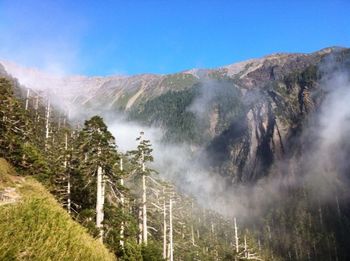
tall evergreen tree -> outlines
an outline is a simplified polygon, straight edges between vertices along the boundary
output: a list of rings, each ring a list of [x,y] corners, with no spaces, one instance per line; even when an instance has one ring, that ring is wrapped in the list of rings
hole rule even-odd
[[[30,138],[32,134],[32,124],[28,115],[24,108],[24,104],[20,100],[15,97],[13,83],[9,80],[4,78],[0,78],[0,152],[0,156],[5,157],[17,166],[21,166],[22,168],[29,167],[24,160],[25,158],[25,151],[29,144]]]
[[[108,131],[107,127],[102,118],[97,115],[86,121],[84,127],[79,135],[77,143],[79,149],[78,152],[79,153],[78,158],[81,162],[80,172],[85,184],[96,184],[96,189],[89,189],[83,193],[87,196],[88,200],[81,200],[88,205],[85,207],[92,208],[91,203],[95,201],[96,217],[96,227],[99,231],[99,237],[101,241],[103,238],[104,204],[105,204],[106,186],[107,180],[116,180],[117,173],[114,170],[114,166],[118,161],[118,155],[116,149],[115,139],[112,134]]]
[[[148,238],[147,215],[147,188],[146,177],[155,171],[146,164],[149,162],[153,162],[153,158],[152,153],[153,149],[150,147],[152,146],[149,140],[144,139],[144,132],[140,132],[140,136],[135,140],[140,142],[139,143],[136,149],[129,152],[129,154],[131,157],[131,161],[135,167],[135,171],[138,182],[141,177],[142,187],[142,198],[141,205],[139,208],[139,228],[140,230],[139,243],[143,243],[147,245]]]

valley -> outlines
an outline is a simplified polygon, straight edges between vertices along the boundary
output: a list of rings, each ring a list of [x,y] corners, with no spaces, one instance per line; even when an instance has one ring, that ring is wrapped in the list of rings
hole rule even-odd
[[[193,69],[169,75],[145,74],[126,76],[91,77],[81,76],[56,76],[8,62],[0,62],[1,90],[1,156],[13,165],[21,178],[31,176],[45,186],[72,218],[103,244],[120,260],[347,260],[350,254],[347,248],[350,219],[348,204],[349,166],[346,157],[350,151],[348,140],[350,48],[332,47],[308,54],[294,54],[280,53],[212,69]],[[20,255],[14,250],[12,257]]]

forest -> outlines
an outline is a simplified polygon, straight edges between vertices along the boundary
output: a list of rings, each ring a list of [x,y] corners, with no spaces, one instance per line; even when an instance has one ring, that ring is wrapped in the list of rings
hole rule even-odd
[[[162,179],[156,169],[152,169],[152,143],[141,129],[139,137],[135,137],[138,144],[136,148],[125,153],[118,151],[118,137],[113,136],[100,116],[94,116],[82,123],[69,121],[65,112],[60,111],[52,105],[52,101],[29,89],[23,89],[16,80],[10,77],[1,77],[0,82],[0,130],[1,134],[0,145],[0,155],[12,164],[22,177],[31,176],[43,184],[55,197],[71,218],[86,228],[90,235],[107,246],[118,260],[220,260],[245,259],[258,260],[270,254],[255,240],[254,235],[240,227],[238,221],[225,218],[217,213],[199,206],[194,198],[181,192],[172,184]]]
[[[350,212],[348,205],[348,162],[343,158],[349,151],[347,128],[349,50],[337,51],[326,70],[321,70],[330,58],[323,54],[319,56],[318,65],[311,65],[299,70],[290,70],[258,87],[243,91],[238,79],[219,78],[215,75],[183,89],[169,91],[148,97],[125,113],[128,122],[136,122],[139,134],[129,142],[136,145],[126,152],[117,145],[125,141],[118,136],[118,124],[114,124],[112,132],[102,115],[70,118],[68,111],[59,106],[55,96],[22,86],[15,78],[5,74],[0,79],[0,156],[14,167],[20,178],[30,177],[44,185],[44,190],[50,192],[68,215],[68,220],[76,222],[81,226],[71,231],[86,231],[90,236],[87,247],[103,244],[116,260],[341,260],[348,260]],[[7,204],[2,198],[14,189],[0,178],[0,210],[8,217],[9,213],[37,220],[47,211],[43,203],[31,205],[27,213],[10,208],[20,203]],[[0,255],[14,259],[26,251],[15,236],[15,228],[1,228],[9,235],[5,242],[16,242],[12,249],[0,248]],[[141,126],[148,130],[159,127],[163,132],[160,147]],[[40,239],[55,245],[54,236],[49,234]],[[189,152],[173,149],[180,145],[190,147]],[[155,156],[163,156],[161,167]],[[258,71],[257,79],[264,73]],[[37,188],[30,181],[29,187]],[[101,255],[110,256],[101,250]]]

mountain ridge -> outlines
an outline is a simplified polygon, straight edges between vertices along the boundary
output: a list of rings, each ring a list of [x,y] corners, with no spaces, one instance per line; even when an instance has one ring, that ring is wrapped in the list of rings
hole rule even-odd
[[[94,80],[103,82],[103,80],[108,81],[118,79],[123,79],[149,77],[161,77],[174,75],[181,74],[193,74],[193,71],[210,71],[224,69],[228,69],[232,67],[239,67],[253,62],[260,61],[264,61],[274,59],[278,59],[286,57],[291,57],[306,56],[329,53],[336,50],[343,50],[348,48],[335,46],[333,47],[328,47],[309,53],[305,53],[283,52],[268,54],[261,57],[248,59],[246,60],[236,62],[221,66],[209,68],[195,68],[187,69],[172,73],[165,74],[149,73],[143,73],[131,75],[114,75],[100,76],[96,75],[92,76],[87,76],[79,74],[66,75],[64,74],[62,75],[46,72],[43,70],[33,67],[23,66],[8,60],[0,60],[0,63],[3,67],[6,72],[10,74],[14,77],[19,79],[24,82],[23,84],[28,87],[35,89],[39,87],[33,83],[29,83],[25,81],[24,77],[20,77],[26,74],[31,75],[40,79],[49,78],[50,81],[59,80],[67,83],[81,80],[82,81]],[[26,76],[30,78],[32,76]]]
[[[10,62],[1,62],[8,73],[19,79],[20,83],[29,88],[41,91],[45,90],[60,98],[65,101],[66,110],[74,110],[74,107],[78,107],[82,106],[91,111],[127,111],[138,105],[169,91],[176,91],[190,88],[195,84],[207,79],[228,79],[232,80],[242,89],[248,89],[263,85],[272,77],[277,78],[291,71],[300,70],[318,62],[321,56],[345,49],[338,47],[329,47],[309,54],[287,53],[282,53],[268,55],[260,58],[252,59],[215,68],[209,69],[192,69],[172,74],[143,74],[128,76],[75,76],[59,77],[46,74],[36,69],[27,69]]]

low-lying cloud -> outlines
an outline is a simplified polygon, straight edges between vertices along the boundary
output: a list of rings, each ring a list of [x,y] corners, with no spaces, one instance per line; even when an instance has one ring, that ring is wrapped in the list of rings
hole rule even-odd
[[[107,113],[101,113],[103,117],[107,119],[108,126],[115,137],[120,150],[125,151],[133,149],[137,146],[136,138],[143,130],[147,139],[151,140],[154,150],[155,161],[154,166],[162,177],[175,183],[179,190],[195,197],[201,205],[229,217],[237,216],[242,218],[258,216],[263,212],[266,205],[274,200],[281,200],[281,189],[285,186],[307,186],[314,192],[316,200],[333,200],[334,192],[339,185],[344,185],[346,181],[342,176],[350,167],[347,157],[350,151],[349,137],[350,122],[350,87],[348,73],[337,71],[332,73],[327,72],[327,77],[319,83],[323,91],[326,95],[321,105],[310,117],[300,139],[308,139],[309,147],[303,148],[302,156],[275,162],[272,171],[283,173],[284,175],[263,178],[253,185],[228,184],[226,179],[208,167],[206,163],[212,155],[205,155],[201,149],[193,150],[190,144],[165,144],[162,140],[163,130],[126,121],[123,114]],[[220,92],[216,83],[206,82],[201,94],[188,109],[200,117],[207,114],[209,106],[214,99],[220,99]],[[66,94],[60,94],[60,90],[55,90],[57,95],[55,97],[57,104],[66,104]],[[83,107],[76,104],[71,107],[75,115],[84,115]],[[52,85],[47,83],[48,88],[51,92]],[[18,75],[20,82],[24,76]],[[30,80],[35,82],[35,77]]]

